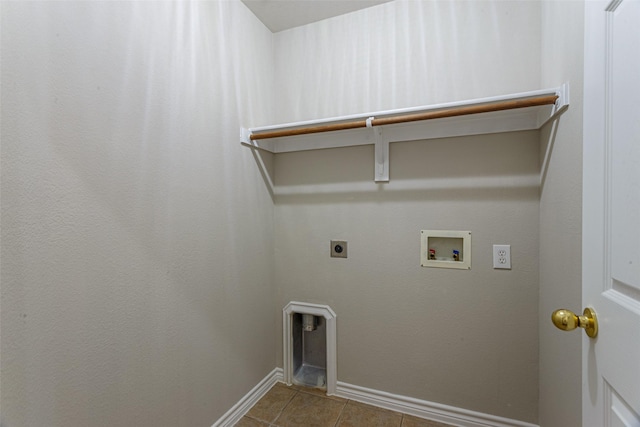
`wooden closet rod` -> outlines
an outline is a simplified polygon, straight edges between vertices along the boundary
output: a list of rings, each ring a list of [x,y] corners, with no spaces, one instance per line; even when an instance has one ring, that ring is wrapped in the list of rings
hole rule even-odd
[[[478,105],[447,108],[439,110],[407,114],[389,117],[375,118],[371,121],[371,126],[378,126],[434,119],[491,112],[514,109],[546,105],[554,105],[559,95],[545,95],[536,97],[518,100],[500,101]],[[271,131],[250,135],[250,140],[257,140],[293,136],[352,129],[367,127],[367,118],[357,120],[333,124],[311,126],[285,130]]]

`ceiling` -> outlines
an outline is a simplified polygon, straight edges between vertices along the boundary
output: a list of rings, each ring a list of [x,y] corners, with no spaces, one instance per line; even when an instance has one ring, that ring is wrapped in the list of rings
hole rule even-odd
[[[276,32],[319,21],[325,19],[388,2],[393,0],[241,0],[272,32]]]

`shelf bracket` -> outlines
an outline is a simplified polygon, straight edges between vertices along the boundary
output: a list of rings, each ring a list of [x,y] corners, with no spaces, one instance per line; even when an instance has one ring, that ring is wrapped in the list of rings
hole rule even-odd
[[[560,87],[556,88],[555,93],[558,97],[556,101],[551,110],[546,110],[542,109],[538,112],[537,125],[538,129],[551,120],[563,112],[568,108],[570,101],[569,83],[563,83]]]
[[[373,129],[375,141],[375,182],[389,182],[389,141],[384,138],[383,135],[382,127],[378,126],[374,126]]]
[[[254,145],[251,140],[250,138],[251,134],[251,132],[248,128],[241,127],[240,130],[240,139],[241,143],[245,145],[252,146]]]
[[[241,144],[249,147],[274,153],[274,148],[273,143],[269,140],[265,140],[251,139],[252,132],[251,129],[240,127],[240,140]]]
[[[565,83],[558,88],[557,92],[558,98],[555,106],[556,111],[555,112],[556,114],[565,110],[570,105],[569,84]]]

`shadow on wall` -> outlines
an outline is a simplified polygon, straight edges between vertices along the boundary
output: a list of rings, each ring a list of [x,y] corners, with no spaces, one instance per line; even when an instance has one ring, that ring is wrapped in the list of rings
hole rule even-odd
[[[271,169],[265,165],[263,158],[264,153],[255,151],[254,155],[276,204],[338,203],[428,200],[530,200],[538,198],[540,181],[539,156],[539,131],[524,131],[390,144],[390,181],[386,183],[374,183],[374,149],[373,145],[284,153],[276,154]]]
[[[540,188],[543,189],[545,184],[550,161],[552,156],[556,138],[561,118],[559,116],[558,119],[545,126],[540,130],[541,140],[541,153],[544,153],[544,157],[541,159],[540,178]]]

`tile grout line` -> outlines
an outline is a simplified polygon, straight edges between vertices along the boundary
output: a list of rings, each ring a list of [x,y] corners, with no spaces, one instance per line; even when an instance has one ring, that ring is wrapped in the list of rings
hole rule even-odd
[[[249,415],[248,413],[243,416],[254,420],[262,423],[266,423],[270,427],[281,427],[275,423],[282,414],[286,408],[291,402],[295,396],[299,393],[299,390],[291,389],[294,393],[289,399],[283,407],[277,414],[272,421],[266,421]],[[267,393],[273,389],[273,385],[272,387]]]
[[[271,426],[278,427],[277,423],[276,422],[288,406],[293,400],[300,392],[299,390],[291,389],[295,392],[283,407],[274,419],[270,424]]]
[[[397,427],[403,427],[405,418],[410,417],[410,415],[405,413],[392,411],[370,405],[350,399],[339,398],[335,399],[330,396],[324,395],[298,388],[293,388],[285,387],[289,390],[293,392],[293,393],[275,416],[272,421],[266,421],[247,414],[243,417],[254,420],[267,427],[284,427],[277,423],[278,420],[296,397],[302,393],[308,395],[320,398],[326,401],[334,401],[344,403],[335,422],[332,425],[332,427],[339,427],[340,424],[345,413],[346,407],[350,404],[362,404],[366,407],[370,407],[375,410],[379,409],[384,411],[393,413],[394,412],[400,415],[400,423]]]
[[[347,399],[342,408],[334,425],[334,427],[338,427],[341,420],[341,418],[347,405],[350,401],[351,400]]]

